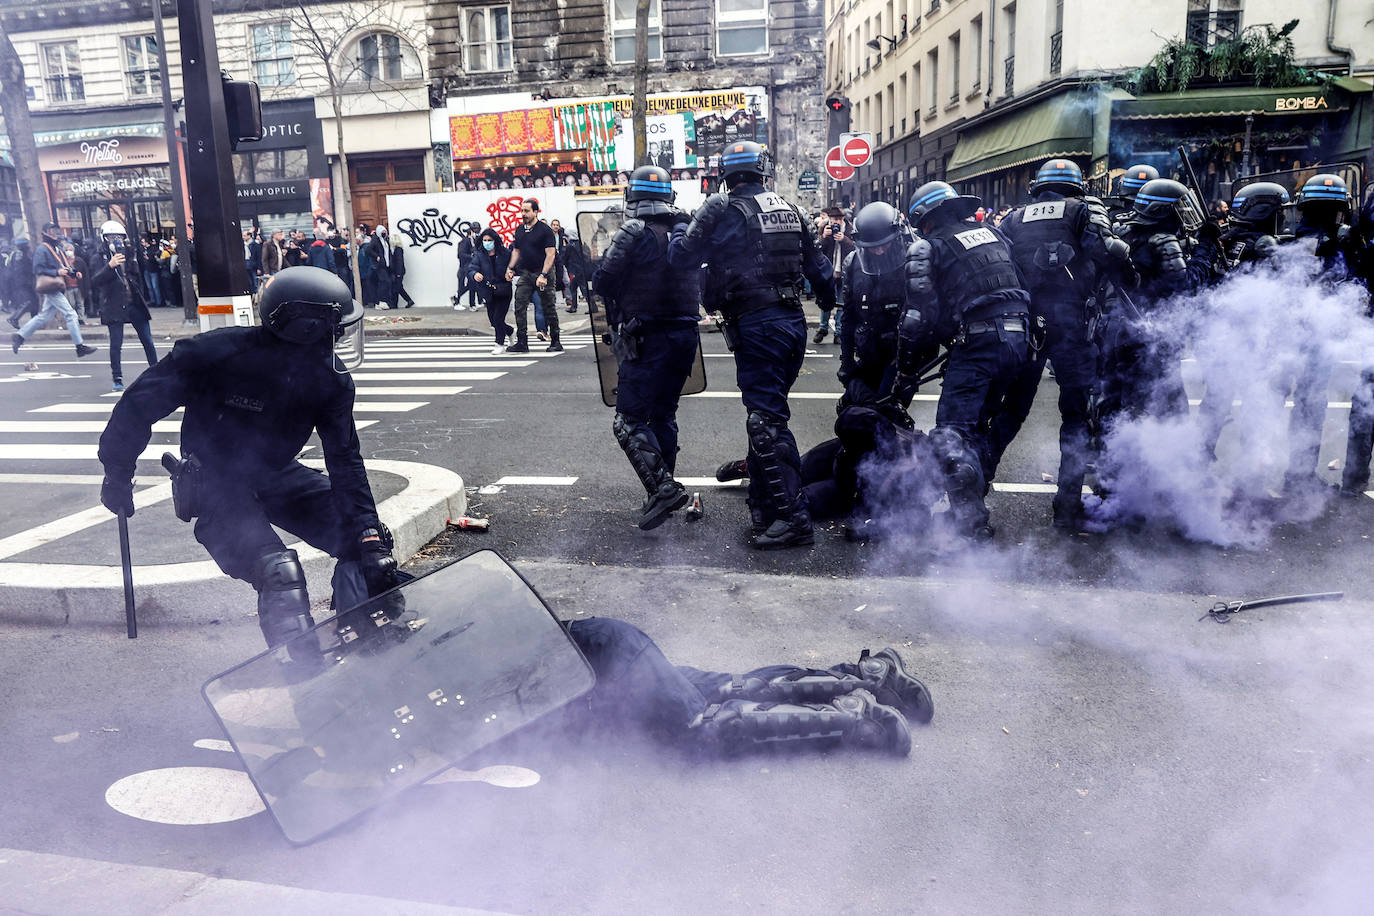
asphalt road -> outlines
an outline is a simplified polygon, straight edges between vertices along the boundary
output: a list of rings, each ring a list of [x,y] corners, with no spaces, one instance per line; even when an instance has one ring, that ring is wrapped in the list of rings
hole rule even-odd
[[[675,662],[728,671],[782,660],[824,665],[853,658],[861,647],[898,646],[935,695],[936,715],[904,761],[858,754],[772,755],[704,764],[622,733],[572,734],[556,729],[494,749],[469,766],[504,764],[535,771],[539,783],[522,789],[454,780],[424,787],[312,846],[292,849],[232,778],[239,767],[198,693],[205,679],[259,651],[251,607],[213,623],[154,622],[133,642],[116,626],[0,623],[0,683],[6,684],[0,763],[11,778],[0,803],[0,913],[211,912],[209,888],[253,889],[258,911],[345,912],[415,912],[424,904],[519,912],[850,912],[1366,913],[1374,888],[1367,874],[1374,691],[1369,585],[1364,581],[1374,500],[1338,504],[1310,525],[1280,525],[1261,547],[1223,549],[1185,541],[1166,529],[1067,539],[1050,531],[1047,493],[995,492],[990,499],[999,539],[976,549],[854,544],[823,530],[814,549],[759,555],[746,549],[743,492],[704,487],[708,518],[641,533],[632,525],[641,495],[600,405],[587,340],[571,335],[569,350],[386,416],[360,432],[370,458],[429,462],[457,470],[472,489],[469,514],[492,516],[490,533],[450,531],[411,562],[417,572],[482,546],[507,554],[560,614],[621,616],[651,633]],[[744,449],[743,408],[729,396],[684,400],[679,475],[702,478]],[[95,485],[0,476],[8,537],[94,503]],[[1003,465],[1002,482],[1035,485],[1055,467],[1053,384],[1047,382],[1030,424]],[[101,370],[91,379],[38,379],[5,385],[0,419],[20,422],[58,399],[88,404],[106,389]],[[1346,601],[1245,611],[1225,625],[1198,619],[1216,597],[1338,589]],[[369,342],[369,372],[415,373],[397,363],[453,360],[449,340]],[[793,431],[804,448],[830,436],[832,399],[795,398]],[[836,347],[824,342],[808,360],[798,393],[835,394]],[[4,473],[96,474],[93,466],[2,452]],[[730,391],[731,365],[716,335],[704,335],[711,391]],[[0,444],[95,441],[84,431],[58,437],[13,431]],[[194,558],[188,532],[168,519],[167,551]],[[173,767],[208,768],[205,784],[143,773]],[[1322,461],[1338,456],[1344,416],[1333,412]],[[220,823],[158,823],[189,811],[222,812]],[[927,427],[935,405],[921,400],[912,413]],[[106,549],[95,537],[71,544],[91,554]],[[61,540],[40,547],[59,557]]]

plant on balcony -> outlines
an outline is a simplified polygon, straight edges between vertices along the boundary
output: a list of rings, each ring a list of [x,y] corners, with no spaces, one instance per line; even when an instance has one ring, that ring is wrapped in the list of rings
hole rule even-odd
[[[1118,83],[1133,94],[1176,92],[1208,86],[1244,84],[1267,88],[1309,85],[1318,85],[1329,79],[1327,75],[1298,66],[1294,61],[1295,50],[1291,35],[1299,21],[1294,18],[1279,28],[1269,24],[1253,25],[1245,28],[1234,38],[1217,42],[1209,47],[1179,37],[1168,41],[1148,64],[1125,75]]]

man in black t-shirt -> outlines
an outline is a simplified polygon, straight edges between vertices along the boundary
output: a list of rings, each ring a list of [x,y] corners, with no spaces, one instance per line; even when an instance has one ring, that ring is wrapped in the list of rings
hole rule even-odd
[[[515,345],[508,348],[508,352],[528,352],[527,311],[533,294],[538,297],[551,338],[547,351],[554,352],[562,351],[556,305],[552,293],[552,274],[556,251],[553,232],[548,225],[538,221],[539,204],[537,200],[527,197],[522,204],[522,225],[514,231],[510,262],[505,278],[514,284],[514,303],[517,322],[517,337]]]

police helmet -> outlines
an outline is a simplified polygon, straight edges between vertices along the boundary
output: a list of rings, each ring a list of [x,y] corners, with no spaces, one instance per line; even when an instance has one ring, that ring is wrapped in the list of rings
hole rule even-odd
[[[903,266],[910,233],[905,219],[896,208],[884,202],[873,202],[863,207],[856,216],[854,235],[857,261],[863,273],[875,276],[888,273]]]
[[[973,215],[982,204],[981,199],[975,196],[959,195],[950,184],[942,181],[932,181],[921,186],[913,194],[908,209],[911,220],[918,227],[938,210],[940,214],[954,220],[964,219]]]
[[[1030,193],[1036,194],[1042,191],[1050,191],[1069,196],[1082,196],[1085,189],[1083,176],[1080,166],[1068,159],[1051,159],[1042,164],[1030,185]]]
[[[763,146],[751,141],[741,141],[728,145],[721,157],[721,177],[730,185],[732,178],[740,178],[755,175],[759,180],[771,176],[772,172],[771,158]]]
[[[1120,180],[1120,196],[1128,200],[1133,200],[1146,183],[1160,178],[1158,170],[1151,166],[1143,164],[1136,164],[1128,167]]]
[[[676,195],[671,186],[669,173],[665,169],[647,164],[638,168],[632,173],[625,195],[625,211],[627,216],[641,218],[654,215],[668,214],[674,211],[673,203]]]
[[[1290,202],[1290,197],[1286,189],[1274,182],[1253,182],[1242,187],[1235,193],[1230,209],[1230,215],[1233,220],[1254,224],[1266,223],[1282,213],[1283,207]]]
[[[1298,192],[1297,205],[1300,211],[1314,205],[1322,207],[1332,207],[1339,210],[1345,211],[1350,209],[1352,200],[1349,188],[1345,180],[1336,174],[1323,173],[1315,175],[1307,180]]]
[[[362,320],[364,312],[342,280],[327,270],[307,265],[283,269],[269,281],[260,297],[259,312],[264,326],[275,336],[295,344],[309,345],[330,341],[345,371],[361,365],[363,354]]]
[[[1183,230],[1192,233],[1203,225],[1204,217],[1202,210],[1189,190],[1182,183],[1169,179],[1156,178],[1145,183],[1135,195],[1133,208],[1135,213],[1147,222],[1165,222],[1171,215],[1176,216]]]

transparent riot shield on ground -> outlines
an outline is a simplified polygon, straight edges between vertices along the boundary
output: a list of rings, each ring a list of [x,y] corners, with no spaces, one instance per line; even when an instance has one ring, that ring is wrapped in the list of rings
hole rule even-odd
[[[537,594],[502,557],[490,550],[473,554],[398,587],[208,681],[202,691],[275,820],[290,843],[305,844],[591,690],[595,677],[579,650]]]
[[[590,315],[594,350],[603,402],[607,407],[614,407],[618,383],[618,363],[608,341],[609,329],[604,308]],[[594,271],[623,220],[623,214],[618,211],[584,212],[578,215],[578,231]],[[696,359],[681,392],[682,396],[696,394],[706,390],[707,384],[703,354],[699,342]]]

